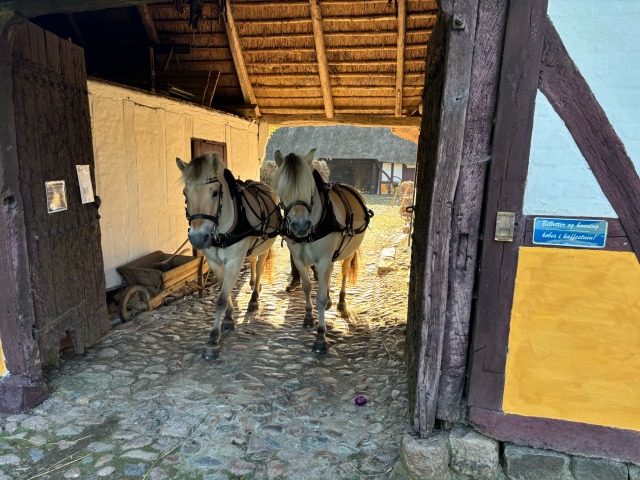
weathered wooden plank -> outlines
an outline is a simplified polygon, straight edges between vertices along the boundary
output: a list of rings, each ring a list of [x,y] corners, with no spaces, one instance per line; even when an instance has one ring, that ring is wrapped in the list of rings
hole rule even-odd
[[[86,241],[88,254],[84,264],[87,282],[85,286],[87,299],[86,332],[82,339],[76,339],[76,352],[98,340],[100,336],[110,328],[106,300],[106,290],[99,218],[99,212],[96,203],[80,205],[80,216],[83,220],[80,228]],[[75,97],[77,101],[77,120],[80,142],[80,153],[84,164],[89,166],[94,193],[96,195],[95,166],[92,137],[90,112],[84,53],[81,49],[77,48],[74,55],[74,63],[76,71],[80,75],[78,91]]]
[[[422,324],[425,320],[424,316],[425,300],[427,235],[429,214],[428,201],[422,202],[418,193],[415,202],[424,207],[415,209],[411,264],[415,267],[411,269],[408,297],[407,328],[405,354],[407,365],[407,375],[410,412],[413,416],[414,430],[421,431],[420,419],[426,415],[417,409],[424,409],[421,397],[426,393],[420,387],[418,374],[422,358],[425,353],[422,336]],[[440,113],[443,95],[445,57],[447,37],[446,19],[440,16],[429,41],[424,86],[425,95],[421,129],[418,144],[418,153],[415,183],[424,186],[422,190],[426,194],[433,189],[434,169],[435,158],[437,154],[437,140],[440,127]]]
[[[278,115],[269,115],[265,114],[260,118],[264,121],[272,125],[283,126],[310,126],[337,125],[341,124],[348,125],[373,126],[410,126],[419,127],[421,123],[421,117],[396,117],[392,115],[384,116],[369,114],[337,114],[331,119],[327,119],[325,115],[319,114],[302,114],[286,116]]]
[[[13,376],[18,375],[30,376],[40,373],[31,366],[37,362],[37,348],[33,348],[33,341],[25,332],[24,323],[35,322],[35,313],[31,295],[31,278],[29,270],[29,255],[26,242],[27,230],[24,219],[24,205],[19,185],[20,171],[19,167],[18,132],[26,126],[16,125],[16,105],[20,105],[20,98],[16,98],[14,74],[12,64],[15,52],[24,47],[25,37],[28,45],[28,36],[23,33],[28,30],[19,19],[15,18],[5,23],[0,22],[0,144],[4,146],[0,152],[1,167],[0,171],[0,268],[3,273],[4,278],[0,285],[0,305],[2,305],[3,317],[0,327],[3,343],[3,352],[7,369]],[[4,390],[0,389],[0,395],[4,395]]]
[[[605,195],[618,215],[637,256],[640,261],[640,177],[626,151],[624,146],[587,83],[572,61],[551,21],[547,17],[545,25],[544,53],[540,78],[540,88],[558,114],[562,118]]]
[[[467,354],[469,346],[469,331],[473,299],[473,289],[477,271],[476,267],[486,172],[491,152],[491,141],[506,22],[507,3],[500,0],[479,0],[478,19],[475,36],[470,94],[466,120],[461,169],[453,206],[454,210],[449,261],[449,284],[443,352],[437,411],[437,419],[455,422],[462,418],[462,399],[467,371]]]
[[[452,207],[461,164],[463,135],[459,134],[464,128],[471,77],[471,63],[476,26],[478,2],[443,2],[441,13],[447,32],[441,38],[442,43],[447,38],[445,55],[429,67],[436,70],[440,69],[441,95],[435,94],[443,100],[429,106],[429,113],[423,117],[423,126],[418,147],[418,163],[423,171],[418,183],[425,186],[417,192],[417,202],[421,207],[416,213],[415,239],[426,239],[414,244],[412,265],[424,265],[424,278],[417,279],[412,273],[412,279],[417,285],[412,294],[422,298],[409,298],[409,316],[412,322],[418,322],[421,326],[417,330],[420,340],[416,377],[416,389],[413,416],[414,430],[425,436],[432,430],[435,422],[443,344],[448,282],[448,270],[449,248],[451,240]],[[417,300],[420,308],[411,307]],[[428,135],[434,136],[435,141],[429,141]],[[427,99],[431,92],[426,92]]]
[[[528,163],[536,93],[541,60],[547,4],[547,0],[523,0],[510,3],[504,45],[505,45],[500,79],[493,149],[483,229],[485,233],[482,249],[481,266],[479,277],[477,313],[474,330],[471,380],[469,390],[469,405],[498,410],[501,406],[510,316],[517,265],[518,248],[524,237],[524,225],[522,221],[522,207]],[[514,242],[498,242],[493,240],[497,211],[513,212],[516,216],[516,229]],[[483,375],[485,371],[495,372],[499,375]]]
[[[46,47],[47,63],[49,70],[54,73],[61,74],[60,44],[60,38],[54,34],[48,31],[45,31],[45,39]]]
[[[574,422],[506,414],[485,409],[472,407],[469,413],[469,419],[475,428],[498,440],[585,456],[603,457],[624,462],[640,463],[640,432]]]

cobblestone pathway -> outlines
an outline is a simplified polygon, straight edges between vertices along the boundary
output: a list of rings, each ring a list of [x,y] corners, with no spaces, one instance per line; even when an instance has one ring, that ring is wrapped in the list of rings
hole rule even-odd
[[[26,415],[0,416],[0,479],[134,479],[344,479],[387,478],[398,457],[400,439],[408,424],[406,382],[403,354],[409,253],[404,239],[397,247],[395,270],[379,276],[376,271],[381,249],[392,245],[401,236],[402,224],[397,207],[371,205],[377,213],[363,245],[363,261],[358,284],[348,288],[349,319],[339,318],[333,308],[328,312],[330,351],[321,357],[310,352],[314,332],[302,328],[304,296],[301,290],[289,294],[283,290],[288,281],[288,250],[277,248],[274,282],[263,284],[261,310],[253,316],[245,313],[249,297],[248,272],[244,272],[236,288],[237,330],[223,335],[220,359],[209,363],[200,358],[200,350],[208,336],[218,287],[209,287],[204,300],[194,295],[141,315],[133,321],[115,327],[85,355],[64,360],[46,375],[52,392],[46,402]],[[360,394],[368,400],[365,406],[356,406],[353,399]]]

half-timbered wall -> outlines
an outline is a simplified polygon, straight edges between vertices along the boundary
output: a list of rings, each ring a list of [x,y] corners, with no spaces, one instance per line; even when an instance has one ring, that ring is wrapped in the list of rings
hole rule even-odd
[[[228,168],[238,177],[245,179],[258,177],[266,136],[260,139],[258,124],[231,115],[107,83],[89,80],[89,87],[94,151],[96,162],[96,190],[102,202],[100,207],[103,250],[107,288],[114,287],[122,282],[115,268],[157,249],[172,254],[186,239],[188,225],[185,218],[184,199],[175,157],[190,161],[192,137],[226,144]]]
[[[626,2],[611,2],[604,11],[594,2],[566,2],[559,0],[523,0],[509,4],[490,170],[486,193],[484,229],[468,393],[469,418],[474,425],[499,440],[587,455],[603,456],[636,463],[640,460],[640,433],[637,341],[640,336],[640,181],[638,173],[636,105],[639,91],[636,71],[640,58],[634,31],[621,27],[638,18],[637,8]],[[552,217],[556,226],[572,219],[584,223],[585,217],[607,223],[606,246],[581,244],[544,245],[544,239],[568,238],[562,233],[548,232],[546,237],[536,237],[533,225],[537,216]],[[513,235],[507,239],[498,234],[497,221],[505,212],[513,215]]]
[[[531,246],[528,236],[519,254],[510,327],[503,407],[505,413],[565,420],[640,431],[640,384],[636,381],[640,363],[637,348],[640,329],[640,265],[634,252]],[[640,118],[637,114],[640,96],[640,31],[618,27],[624,23],[640,21],[640,7],[626,2],[612,2],[604,16],[595,1],[550,0],[548,13],[574,62],[588,83],[635,164],[636,171],[640,169]],[[628,243],[616,243],[619,225],[618,217],[563,121],[542,93],[538,91],[523,211],[526,216],[535,216],[604,218],[610,224],[606,249],[629,250]]]

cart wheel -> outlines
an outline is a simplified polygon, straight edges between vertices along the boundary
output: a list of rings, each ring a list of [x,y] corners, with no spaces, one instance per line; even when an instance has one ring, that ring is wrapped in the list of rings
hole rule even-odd
[[[120,303],[120,315],[123,322],[125,322],[133,318],[140,313],[146,311],[150,310],[150,300],[151,296],[149,290],[145,287],[141,285],[134,285],[126,288],[123,293]]]

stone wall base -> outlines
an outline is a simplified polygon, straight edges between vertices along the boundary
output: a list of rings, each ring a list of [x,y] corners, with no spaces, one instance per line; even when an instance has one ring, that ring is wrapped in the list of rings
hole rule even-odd
[[[391,475],[392,480],[640,480],[640,466],[610,460],[568,455],[563,453],[499,442],[481,434],[469,427],[462,426],[449,431],[435,431],[425,439],[417,438],[406,432],[402,440],[400,458]]]

